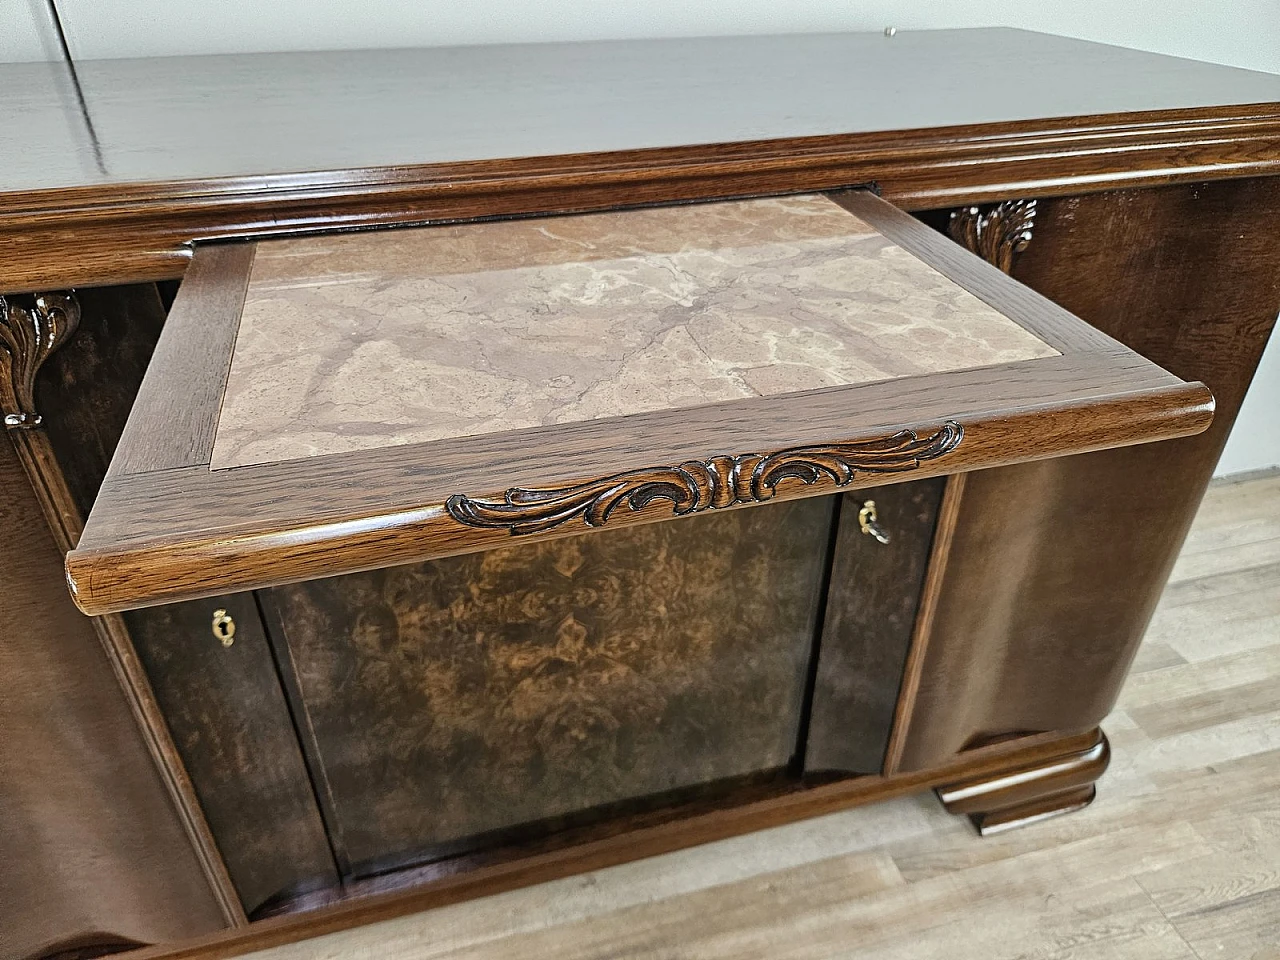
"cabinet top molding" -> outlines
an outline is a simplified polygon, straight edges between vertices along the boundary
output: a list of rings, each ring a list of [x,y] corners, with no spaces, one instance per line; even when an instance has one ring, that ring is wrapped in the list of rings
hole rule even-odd
[[[62,64],[0,64],[0,232],[0,293],[181,276],[196,240],[546,212],[877,183],[888,200],[913,208],[1195,179],[1256,175],[1280,170],[1280,77],[1032,32],[999,28],[866,34],[819,34],[88,61],[77,64],[75,83]]]

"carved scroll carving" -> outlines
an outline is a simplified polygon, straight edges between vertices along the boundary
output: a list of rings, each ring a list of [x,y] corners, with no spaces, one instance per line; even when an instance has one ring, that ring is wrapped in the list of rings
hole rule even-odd
[[[4,425],[11,429],[32,429],[40,426],[43,420],[35,407],[35,378],[41,366],[76,330],[80,317],[80,307],[73,293],[43,294],[36,297],[33,308],[20,307],[0,296],[0,410],[4,415]]]
[[[452,518],[468,526],[509,530],[512,535],[536,534],[580,517],[588,527],[601,527],[621,504],[635,511],[659,500],[670,501],[675,517],[772,499],[781,480],[795,479],[808,486],[826,479],[841,488],[861,474],[886,474],[910,471],[955,449],[963,438],[963,429],[958,422],[947,421],[936,432],[921,438],[911,429],[873,440],[797,447],[766,454],[751,453],[628,471],[566,487],[539,489],[510,488],[501,501],[484,501],[457,494],[449,498],[445,506]]]
[[[1036,209],[1036,199],[1004,201],[985,211],[975,206],[958,209],[951,214],[948,231],[951,238],[1006,273],[1011,272],[1015,254],[1025,250],[1032,238]]]

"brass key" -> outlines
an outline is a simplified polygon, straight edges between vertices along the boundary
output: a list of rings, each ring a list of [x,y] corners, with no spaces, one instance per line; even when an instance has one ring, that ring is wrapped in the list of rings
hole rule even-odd
[[[868,500],[863,502],[858,514],[858,521],[861,532],[865,535],[871,536],[881,544],[889,544],[890,536],[887,530],[879,524],[876,505],[874,500]]]

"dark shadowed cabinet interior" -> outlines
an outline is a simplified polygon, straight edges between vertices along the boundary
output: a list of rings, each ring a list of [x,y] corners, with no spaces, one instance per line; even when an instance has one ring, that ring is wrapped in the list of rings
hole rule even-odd
[[[79,97],[53,64],[0,66],[2,129],[43,129],[47,136],[0,142],[0,476],[0,659],[8,687],[0,716],[0,960],[87,957],[141,947],[140,957],[226,958],[321,933],[922,789],[987,834],[1086,806],[1109,759],[1101,731],[1266,343],[1280,302],[1280,78],[1035,34],[997,30],[715,39],[87,63],[78,69]]]

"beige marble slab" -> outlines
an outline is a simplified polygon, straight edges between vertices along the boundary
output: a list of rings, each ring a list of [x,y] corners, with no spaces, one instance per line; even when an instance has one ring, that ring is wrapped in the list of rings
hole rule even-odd
[[[1054,356],[1057,352],[825,197],[815,195],[724,202],[590,215],[361,233],[260,243],[254,263],[214,445],[213,469],[702,405]]]

